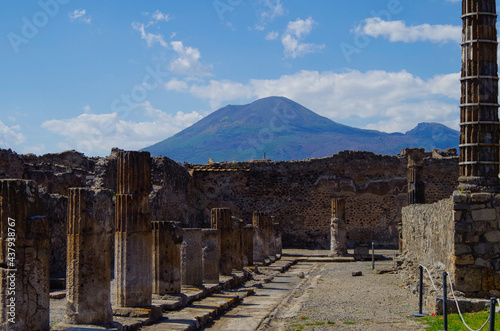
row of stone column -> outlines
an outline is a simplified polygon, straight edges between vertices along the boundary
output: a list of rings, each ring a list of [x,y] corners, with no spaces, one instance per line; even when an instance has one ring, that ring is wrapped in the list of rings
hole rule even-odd
[[[233,217],[230,209],[212,209],[212,229],[180,229],[171,222],[151,222],[148,196],[151,185],[150,177],[151,159],[148,152],[120,152],[118,156],[118,186],[114,211],[112,207],[113,192],[109,190],[94,190],[87,188],[74,188],[69,190],[69,199],[67,231],[67,322],[78,324],[105,324],[113,321],[110,292],[111,264],[113,249],[111,242],[114,234],[116,305],[120,307],[151,307],[153,294],[162,295],[181,292],[181,285],[199,285],[219,282],[219,274],[227,275],[257,261],[262,262],[281,253],[281,237],[269,216],[262,213],[254,213],[252,225],[243,226],[243,222]],[[11,330],[49,330],[49,268],[50,248],[49,227],[35,182],[19,180],[0,180],[0,283],[2,294],[0,298],[0,312],[2,327]]]

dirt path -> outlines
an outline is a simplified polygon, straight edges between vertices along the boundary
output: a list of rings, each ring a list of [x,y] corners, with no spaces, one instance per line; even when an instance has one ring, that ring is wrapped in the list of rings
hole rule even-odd
[[[418,310],[418,300],[416,295],[410,294],[408,290],[401,287],[400,277],[396,274],[374,274],[371,269],[371,262],[356,262],[352,263],[331,263],[321,264],[321,268],[314,268],[312,274],[307,275],[308,281],[298,288],[274,312],[268,319],[266,325],[261,326],[261,330],[385,330],[423,330],[422,324],[415,320],[412,314]],[[377,262],[377,269],[390,269],[392,262],[386,262],[386,266]],[[354,271],[361,271],[364,275],[356,277],[351,276]]]

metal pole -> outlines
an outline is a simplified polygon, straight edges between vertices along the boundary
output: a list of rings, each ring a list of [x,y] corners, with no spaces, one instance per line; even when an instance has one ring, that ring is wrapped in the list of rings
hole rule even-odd
[[[447,309],[447,273],[445,270],[443,273],[443,329],[444,331],[448,331]]]
[[[489,327],[489,331],[494,331],[495,327],[495,312],[496,298],[491,298],[490,305],[490,318]]]
[[[419,312],[412,315],[415,317],[423,317],[428,315],[429,314],[425,313],[422,312],[423,308],[423,266],[421,265],[419,265],[419,272],[420,276],[419,285]]]
[[[376,269],[375,268],[375,260],[374,255],[375,257],[374,250],[374,243],[372,240],[372,270]]]
[[[418,296],[418,313],[413,313],[413,316],[418,317],[423,317],[428,315],[430,314],[422,313],[422,309],[424,300],[424,268],[421,264],[417,267],[420,269],[420,278]]]

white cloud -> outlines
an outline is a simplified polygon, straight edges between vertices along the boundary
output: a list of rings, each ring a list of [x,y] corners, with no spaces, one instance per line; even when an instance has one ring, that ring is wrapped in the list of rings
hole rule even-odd
[[[171,20],[171,16],[169,14],[165,14],[161,12],[158,10],[156,10],[152,15],[153,19],[156,21],[163,21],[167,22]]]
[[[90,105],[87,105],[83,107],[84,113],[87,113],[85,114],[91,113],[91,109]]]
[[[278,32],[272,31],[273,32],[269,32],[266,36],[265,39],[268,40],[274,40],[278,39],[279,35]]]
[[[78,21],[83,22],[87,24],[90,24],[91,22],[91,17],[87,16],[86,15],[86,10],[84,9],[78,9],[71,12],[68,15],[70,19],[71,22]]]
[[[168,47],[168,43],[165,40],[163,35],[159,34],[153,34],[145,31],[145,25],[141,23],[135,22],[132,23],[132,28],[137,31],[141,32],[141,39],[142,39],[146,40],[148,47],[151,47],[154,43],[158,43],[163,47]]]
[[[26,137],[20,132],[20,125],[15,125],[10,127],[6,125],[0,120],[0,148],[10,148],[14,146],[18,146],[26,141]]]
[[[285,14],[286,12],[280,0],[260,0],[264,8],[260,13],[259,17],[259,21],[255,27],[258,30],[264,30],[267,24],[271,22],[276,18]]]
[[[170,43],[173,49],[178,55],[177,59],[172,60],[169,66],[170,71],[176,74],[191,76],[207,76],[211,74],[212,66],[210,65],[203,65],[200,61],[201,55],[198,49],[186,46],[185,47],[181,41],[174,41]]]
[[[175,78],[169,81],[170,82],[165,83],[165,86],[166,90],[171,91],[175,91],[179,92],[187,90],[189,88],[188,84],[184,81],[181,81]]]
[[[304,43],[300,41],[305,36],[309,34],[317,23],[310,17],[305,20],[299,19],[289,22],[286,30],[281,39],[282,43],[284,47],[284,52],[286,57],[294,58],[302,56],[306,54],[318,52],[326,46],[310,43]]]
[[[445,43],[450,41],[459,43],[461,40],[461,26],[443,25],[433,25],[425,24],[413,26],[406,26],[405,21],[385,21],[378,17],[365,19],[364,23],[358,26],[355,31],[377,38],[378,37],[384,37],[392,42],[405,42],[430,41],[436,43]]]
[[[376,71],[361,72],[353,70],[341,73],[309,71],[303,71],[290,75],[284,75],[277,79],[259,80],[252,80],[245,84],[225,80],[221,81],[211,80],[207,85],[193,84],[184,91],[198,98],[208,100],[214,110],[232,101],[245,102],[269,96],[285,96],[326,117],[338,122],[356,126],[366,126],[358,123],[374,122],[368,128],[392,131],[405,131],[413,128],[420,121],[434,121],[447,124],[456,122],[459,115],[458,102],[460,93],[459,74],[439,75],[425,81],[405,71],[396,72]]]
[[[179,111],[173,116],[153,107],[147,100],[136,107],[150,120],[138,122],[122,119],[117,113],[105,114],[82,114],[75,118],[59,120],[55,119],[43,122],[42,127],[66,138],[63,149],[75,149],[90,155],[106,155],[112,147],[116,147],[134,150],[140,149],[165,139],[200,120],[202,116],[197,112],[185,113]]]

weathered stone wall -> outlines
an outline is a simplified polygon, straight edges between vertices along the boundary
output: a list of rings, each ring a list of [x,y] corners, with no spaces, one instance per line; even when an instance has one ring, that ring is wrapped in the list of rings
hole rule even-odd
[[[454,237],[453,199],[450,197],[432,204],[419,204],[403,207],[402,211],[403,251],[406,267],[409,267],[408,272],[412,273],[412,277],[416,277],[416,269],[419,263],[432,270],[444,270],[451,271],[453,267]]]
[[[152,191],[150,195],[151,217],[153,221],[177,221],[184,227],[210,228],[210,209],[215,208],[231,208],[235,216],[250,224],[252,211],[263,211],[275,216],[275,220],[280,223],[285,246],[329,248],[330,198],[342,198],[346,200],[347,241],[350,247],[359,243],[368,243],[375,239],[376,244],[397,244],[397,226],[401,219],[401,207],[407,206],[407,160],[405,156],[384,156],[366,152],[345,151],[326,158],[287,162],[271,162],[266,160],[240,163],[221,163],[209,165],[182,165],[165,157],[155,157],[152,161]],[[90,186],[96,188],[105,188],[117,193],[117,155],[120,150],[114,149],[109,157],[101,158],[89,158],[75,151],[39,156],[31,155],[19,155],[7,150],[0,150],[0,175],[6,178],[22,177],[37,181],[42,192],[67,196],[69,187]],[[427,152],[422,176],[427,204],[449,197],[457,184],[458,172],[457,157],[451,153]],[[52,215],[55,220],[66,220],[65,208],[57,208]],[[58,239],[57,248],[66,245]]]
[[[401,208],[407,205],[407,158],[400,155],[394,156],[384,156],[366,152],[345,151],[331,157],[293,162],[279,162],[259,161],[240,163],[222,163],[206,166],[187,165],[193,175],[192,184],[198,211],[195,217],[201,225],[209,216],[210,208],[224,207],[233,209],[234,215],[249,222],[252,211],[263,211],[275,216],[281,225],[283,233],[283,242],[284,246],[329,248],[330,201],[332,197],[346,199],[346,211],[347,240],[350,247],[356,244],[374,241],[378,244],[397,245],[397,225],[401,220]],[[429,203],[450,196],[457,184],[458,170],[457,157],[442,157],[429,159],[432,153],[426,153],[428,157],[425,161],[429,168],[424,170],[423,178]]]
[[[489,193],[470,193],[455,191],[450,198],[428,205],[414,205],[403,208],[403,268],[411,280],[417,281],[417,266],[421,264],[430,269],[435,279],[439,279],[443,270],[448,272],[456,290],[464,292],[467,296],[482,297],[497,296],[500,292],[500,227],[498,221],[500,217],[500,195]]]

